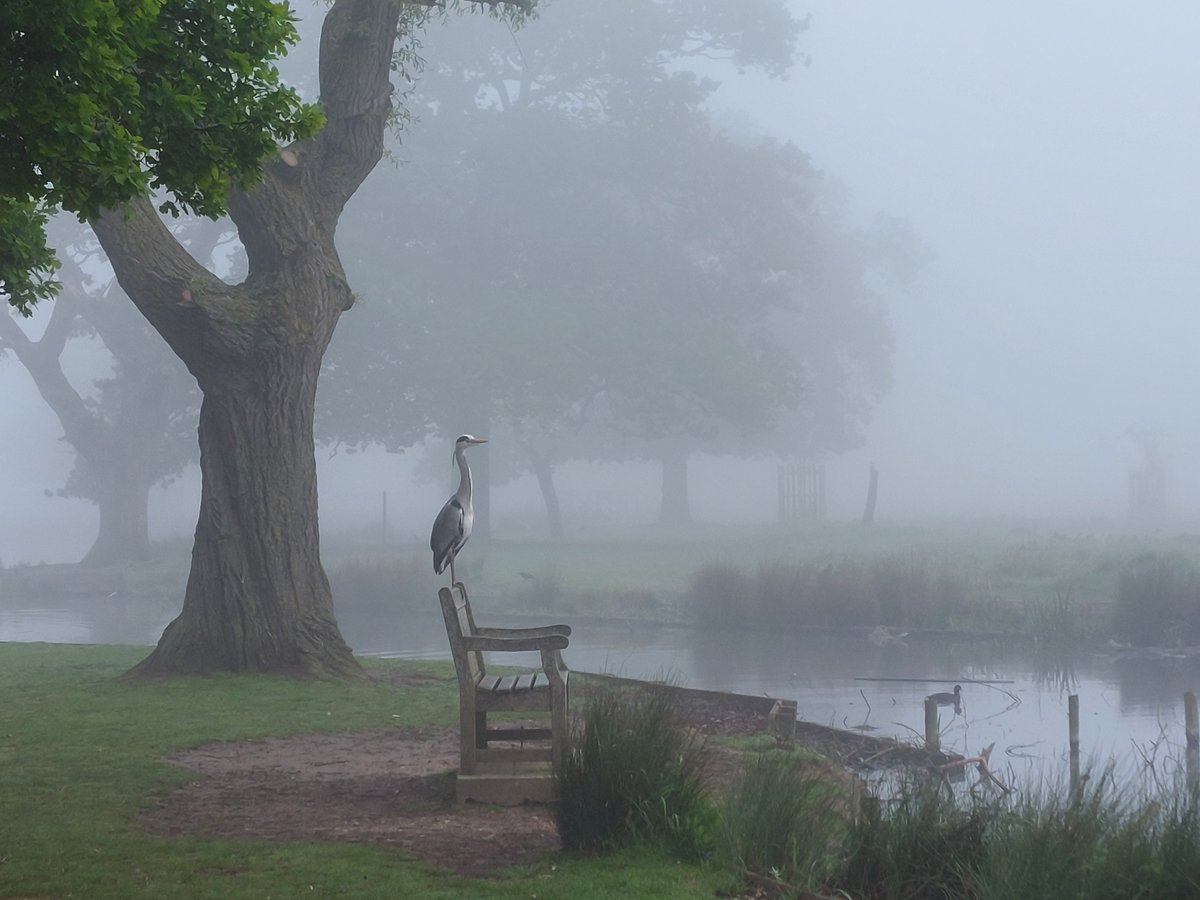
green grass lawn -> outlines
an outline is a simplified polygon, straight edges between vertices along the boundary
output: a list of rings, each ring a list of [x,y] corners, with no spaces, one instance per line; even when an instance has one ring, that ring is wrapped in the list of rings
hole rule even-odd
[[[253,739],[315,731],[452,723],[457,717],[457,698],[452,679],[404,689],[379,683],[313,682],[263,676],[222,676],[129,682],[119,677],[148,651],[142,647],[0,644],[0,898],[112,898],[471,897],[522,898],[711,897],[722,881],[717,874],[641,851],[588,860],[559,853],[496,880],[477,881],[434,870],[391,849],[353,845],[163,838],[141,832],[137,816],[165,792],[187,780],[186,773],[162,761],[169,752],[213,741]],[[390,663],[407,669],[448,671],[445,664]]]

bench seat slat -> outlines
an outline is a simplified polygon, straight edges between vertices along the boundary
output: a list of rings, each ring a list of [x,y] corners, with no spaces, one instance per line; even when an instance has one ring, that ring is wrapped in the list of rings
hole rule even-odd
[[[527,691],[533,688],[536,677],[536,673],[525,673],[518,676],[517,677],[513,690],[517,692]]]
[[[493,693],[509,693],[513,692],[516,685],[518,676],[514,675],[509,675],[500,678],[497,684],[491,689]]]

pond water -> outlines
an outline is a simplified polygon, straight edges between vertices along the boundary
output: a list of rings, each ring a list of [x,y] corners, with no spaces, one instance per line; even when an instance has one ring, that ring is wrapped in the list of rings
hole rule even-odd
[[[673,681],[691,687],[797,700],[800,719],[869,734],[919,741],[923,732],[923,697],[963,684],[962,711],[943,707],[940,719],[942,749],[970,756],[993,742],[992,767],[1013,782],[1064,778],[1067,765],[1067,697],[1072,692],[1080,696],[1084,766],[1116,762],[1121,770],[1171,778],[1184,758],[1183,692],[1200,687],[1200,660],[1183,658],[1124,658],[1114,653],[1078,653],[1049,662],[1027,645],[988,641],[909,641],[902,645],[878,646],[862,635],[807,635],[708,630],[629,623],[596,622],[552,615],[543,619],[572,621],[574,632],[565,657],[573,670]],[[0,610],[0,641],[40,641],[70,643],[154,643],[175,611],[115,608],[104,602],[65,608],[28,603]],[[446,659],[449,653],[440,616],[394,612],[378,618],[341,616],[342,634],[362,654],[389,658]],[[475,603],[482,624],[529,624],[529,620],[487,614],[486,602]],[[521,656],[514,664],[536,664],[536,655]]]

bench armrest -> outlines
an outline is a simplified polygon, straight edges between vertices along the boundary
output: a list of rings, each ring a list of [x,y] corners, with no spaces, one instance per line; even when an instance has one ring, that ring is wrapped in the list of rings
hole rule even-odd
[[[571,626],[563,624],[545,626],[522,628],[481,627],[475,628],[477,636],[494,637],[536,637],[546,635],[556,635],[569,636],[571,632]]]
[[[510,637],[471,635],[462,638],[464,648],[471,651],[556,651],[566,648],[569,642],[565,635],[557,634],[546,634],[537,636],[516,636]]]
[[[541,666],[553,689],[565,690],[568,670],[559,649],[542,649],[541,654]]]

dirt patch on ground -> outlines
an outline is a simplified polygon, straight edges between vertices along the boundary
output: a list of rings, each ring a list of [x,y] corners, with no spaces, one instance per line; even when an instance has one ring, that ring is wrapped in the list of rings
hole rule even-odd
[[[177,754],[168,760],[196,775],[142,817],[148,831],[162,835],[195,835],[282,840],[340,841],[389,845],[427,863],[469,875],[489,875],[508,865],[532,861],[559,846],[551,808],[534,804],[509,808],[455,803],[454,772],[458,763],[458,736],[455,728],[431,727],[297,735],[291,738],[209,744]],[[678,693],[678,708],[686,724],[708,735],[753,734],[766,729],[771,699],[662,687]],[[912,747],[798,722],[796,742],[813,747],[846,766],[912,764]],[[741,755],[725,748],[713,753],[710,776],[715,784],[729,784],[740,765]],[[609,679],[586,678],[573,693],[574,702]],[[383,678],[410,685],[413,677],[391,672]]]

